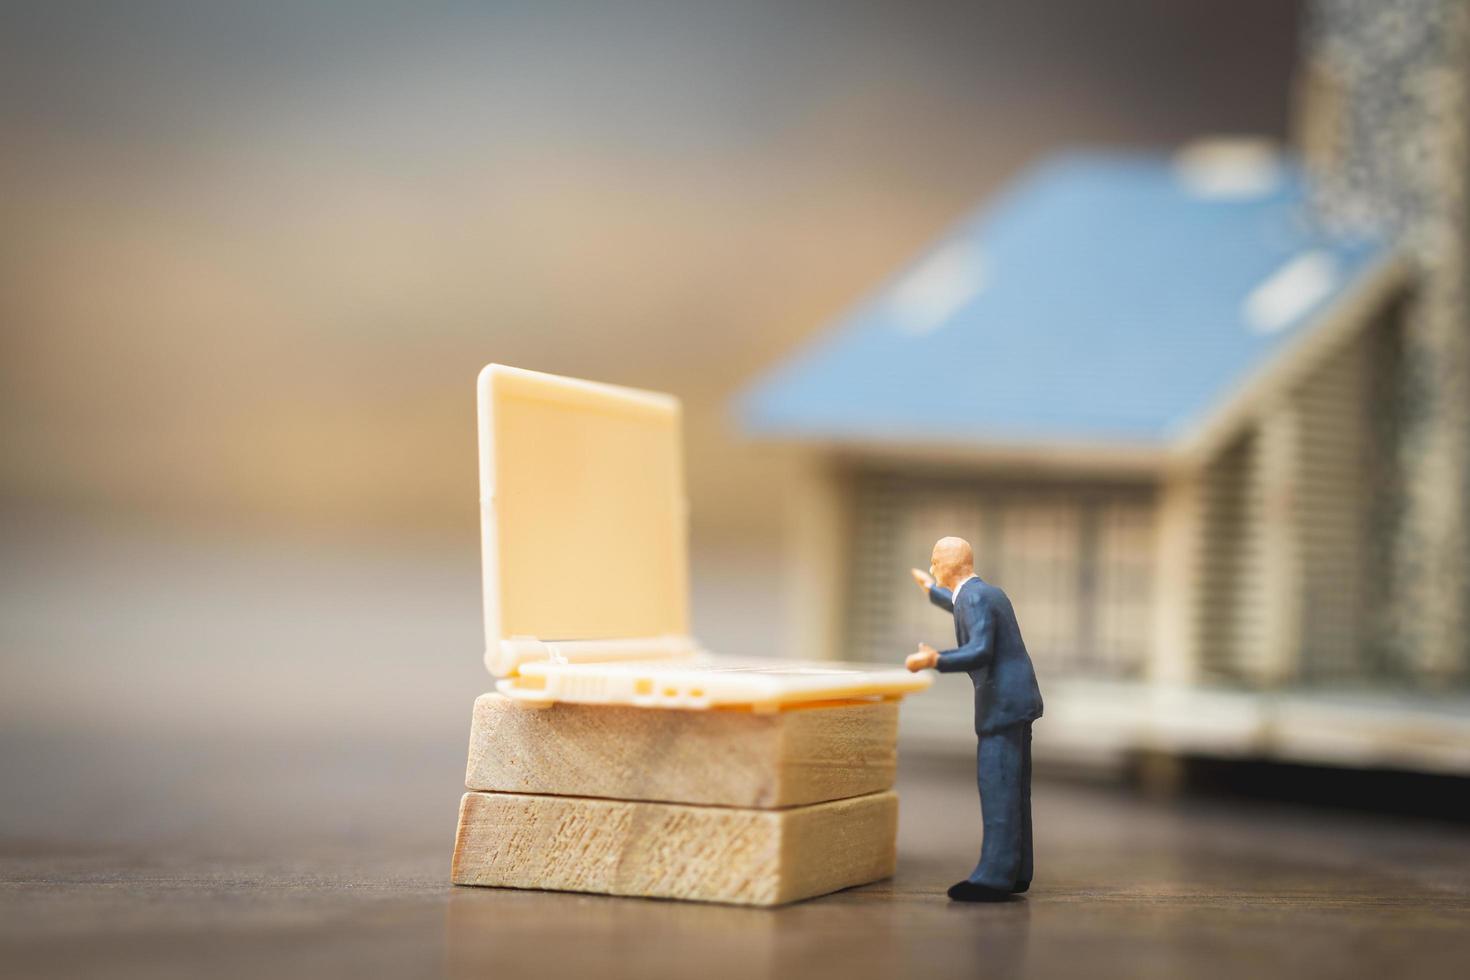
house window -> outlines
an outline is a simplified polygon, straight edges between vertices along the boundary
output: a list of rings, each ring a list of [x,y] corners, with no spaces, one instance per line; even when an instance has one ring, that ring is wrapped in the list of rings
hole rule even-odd
[[[1035,498],[1001,500],[997,508],[1000,533],[991,558],[982,564],[992,570],[986,578],[1003,588],[1011,598],[1028,645],[1055,662],[1080,661],[1090,645],[1082,634],[1084,576],[1083,559],[1083,508],[1078,501],[1061,496],[1045,495]]]
[[[906,573],[909,567],[926,567],[932,544],[949,533],[968,539],[976,549],[976,574],[1004,589],[1013,601],[1029,652],[1042,668],[1115,677],[1141,673],[1148,646],[1150,578],[1153,556],[1153,500],[1149,488],[1133,485],[1043,484],[866,474],[856,478],[854,576],[847,598],[848,657],[893,662],[922,641],[943,649],[954,645],[952,621],[923,600]]]
[[[1141,673],[1147,658],[1151,632],[1151,614],[1150,591],[1154,558],[1154,514],[1152,506],[1132,499],[1100,502],[1095,511],[1097,521],[1096,576],[1093,600],[1096,616],[1093,648],[1097,669],[1109,675],[1132,675]]]

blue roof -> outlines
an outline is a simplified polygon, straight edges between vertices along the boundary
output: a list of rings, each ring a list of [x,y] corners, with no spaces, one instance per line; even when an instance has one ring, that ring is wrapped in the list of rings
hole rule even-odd
[[[1249,376],[1316,322],[1392,251],[1384,241],[1333,236],[1311,221],[1305,178],[1293,163],[1281,161],[1273,179],[1252,193],[1209,195],[1181,178],[1181,170],[1165,156],[1093,154],[1052,159],[1033,170],[996,201],[959,225],[929,253],[849,315],[754,384],[739,400],[743,428],[758,436],[872,443],[898,442],[1166,444],[1203,418]]]

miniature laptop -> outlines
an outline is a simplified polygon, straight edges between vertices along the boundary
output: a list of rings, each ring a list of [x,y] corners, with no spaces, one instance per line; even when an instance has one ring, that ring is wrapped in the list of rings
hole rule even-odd
[[[679,402],[671,396],[490,364],[480,373],[478,386],[483,575],[487,647],[485,659],[502,695],[537,703],[567,702],[695,709],[724,707],[766,711],[837,700],[891,698],[928,688],[932,676],[873,665],[730,658],[705,653],[688,632],[687,502],[684,496]]]

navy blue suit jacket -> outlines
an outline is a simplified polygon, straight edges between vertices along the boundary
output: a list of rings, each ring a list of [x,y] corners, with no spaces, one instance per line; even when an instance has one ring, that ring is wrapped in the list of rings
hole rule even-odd
[[[975,693],[975,730],[981,736],[1013,725],[1032,721],[1042,716],[1043,704],[1033,666],[1025,647],[1011,602],[1001,589],[976,578],[961,587],[958,608],[954,603],[950,591],[936,585],[930,588],[929,597],[934,604],[953,613],[958,648],[939,653],[937,668],[940,672],[968,672],[972,680]]]

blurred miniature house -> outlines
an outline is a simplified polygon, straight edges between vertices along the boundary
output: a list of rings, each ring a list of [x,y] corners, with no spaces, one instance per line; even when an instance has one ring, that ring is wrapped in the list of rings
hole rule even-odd
[[[1443,17],[1403,39],[1392,62],[1379,55],[1385,28],[1353,3],[1319,3],[1312,23],[1301,111],[1302,153],[1281,153],[1258,141],[1204,141],[1170,155],[1094,153],[1045,160],[832,329],[756,382],[739,404],[742,426],[755,437],[796,447],[805,477],[791,492],[794,648],[853,659],[899,660],[920,639],[947,646],[951,627],[915,590],[906,573],[942,534],[963,534],[977,546],[977,571],[1013,596],[1048,699],[1047,723],[1037,727],[1038,749],[1105,756],[1149,750],[1470,773],[1470,705],[1461,686],[1470,669],[1464,569],[1470,373],[1439,371],[1426,381],[1423,364],[1470,354],[1466,305],[1465,100],[1454,120],[1382,97],[1412,79],[1465,89],[1465,18],[1447,28],[1451,4],[1418,0]],[[941,685],[907,712],[904,726],[919,737],[964,738],[969,685]],[[1382,144],[1382,130],[1451,156],[1426,176]],[[807,574],[836,560],[850,572],[839,582]]]

